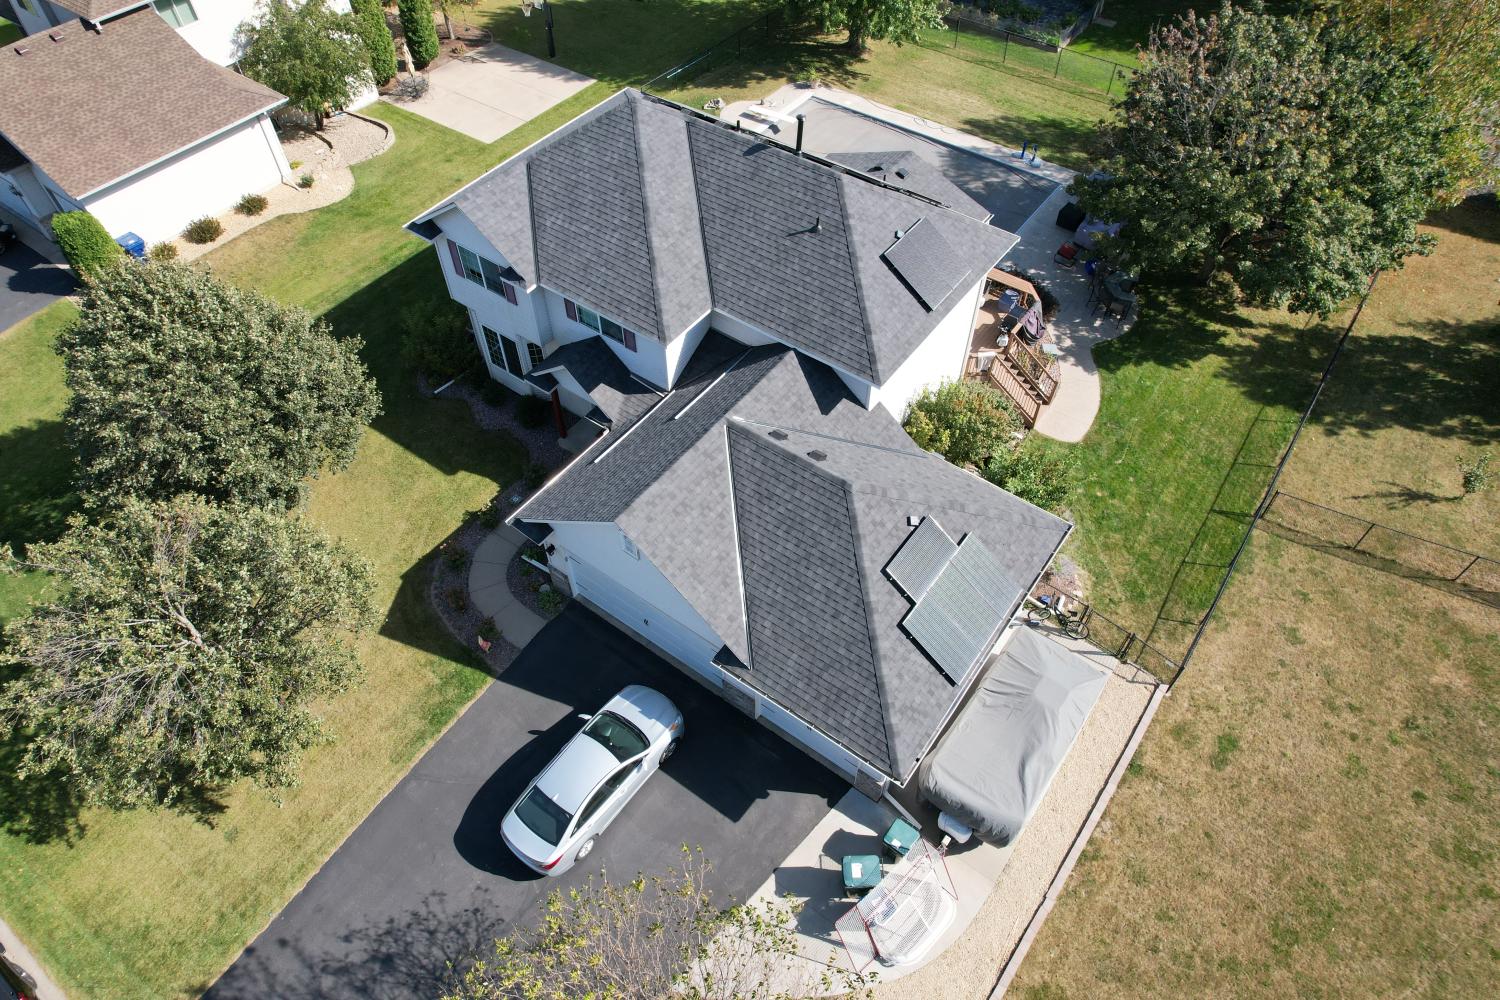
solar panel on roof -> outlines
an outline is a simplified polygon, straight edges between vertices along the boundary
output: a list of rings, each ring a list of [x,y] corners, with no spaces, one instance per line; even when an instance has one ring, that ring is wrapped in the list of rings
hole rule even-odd
[[[901,625],[947,677],[956,684],[987,650],[987,646],[1003,622],[1020,590],[1007,579],[989,551],[976,537],[966,536],[954,549]],[[918,535],[914,532],[907,545]]]
[[[934,310],[953,289],[966,270],[955,251],[934,225],[923,218],[907,230],[882,255],[929,312]]]
[[[939,577],[959,548],[934,519],[927,517],[922,520],[903,543],[886,567],[886,573],[913,601],[919,600]]]
[[[1009,579],[991,553],[977,537],[968,534],[959,544],[956,552],[949,564],[949,572],[956,572],[966,579],[973,588],[990,602],[998,614],[1005,615],[1024,588]]]

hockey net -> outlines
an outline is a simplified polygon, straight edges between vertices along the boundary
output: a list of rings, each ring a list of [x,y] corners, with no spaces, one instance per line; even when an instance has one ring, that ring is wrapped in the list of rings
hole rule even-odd
[[[882,881],[837,920],[835,926],[855,971],[862,973],[881,955],[894,964],[904,964],[903,959],[923,953],[952,920],[956,892],[942,851],[919,839],[904,858],[895,864]]]

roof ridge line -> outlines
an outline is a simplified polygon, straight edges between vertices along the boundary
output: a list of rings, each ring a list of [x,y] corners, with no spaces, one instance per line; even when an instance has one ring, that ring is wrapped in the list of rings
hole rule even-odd
[[[939,457],[934,453],[923,450],[913,451],[880,444],[860,441],[842,436],[798,428],[797,427],[731,414],[729,419],[742,423],[782,430],[828,441],[835,441],[869,449],[883,451],[905,456],[918,457],[924,456]]]
[[[880,370],[875,352],[873,331],[865,300],[864,288],[860,279],[858,260],[852,237],[853,222],[850,215],[842,178],[855,175],[836,168],[833,178],[840,208],[844,243],[855,294],[854,298],[857,305],[865,337],[865,347],[868,370],[883,382],[885,373]]]
[[[653,214],[645,174],[646,166],[641,141],[640,131],[639,102],[627,88],[621,92],[626,94],[625,104],[629,110],[631,121],[631,141],[635,151],[637,180],[643,220],[648,266],[651,279],[652,304],[655,315],[656,339],[665,346],[671,333],[664,328],[661,288],[662,281],[653,233]]]
[[[880,718],[886,751],[886,763],[894,769],[900,766],[896,758],[896,751],[890,728],[892,707],[887,695],[887,689],[881,669],[881,663],[877,648],[875,624],[871,618],[873,599],[865,574],[862,570],[864,548],[861,543],[856,507],[853,501],[852,484],[846,479],[839,478],[843,488],[841,493],[846,506],[855,566],[861,594],[861,606],[864,613],[866,638],[874,682],[881,707]]]

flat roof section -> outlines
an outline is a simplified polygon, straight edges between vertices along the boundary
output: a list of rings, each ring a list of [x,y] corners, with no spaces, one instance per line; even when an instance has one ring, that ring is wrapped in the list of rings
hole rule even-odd
[[[826,158],[849,152],[911,151],[941,170],[950,181],[994,214],[990,224],[1015,234],[1057,186],[1056,182],[1031,171],[935,141],[863,113],[853,111],[814,96],[795,108],[793,112],[805,114],[804,147]]]

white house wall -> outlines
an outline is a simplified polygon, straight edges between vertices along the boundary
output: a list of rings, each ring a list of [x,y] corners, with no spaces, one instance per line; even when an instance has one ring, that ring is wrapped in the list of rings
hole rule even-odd
[[[265,192],[290,175],[290,169],[267,115],[257,118],[85,199],[84,206],[98,218],[112,237],[133,231],[150,243],[177,237],[187,223],[199,217],[224,215],[244,194]]]
[[[547,539],[547,544],[556,546],[557,551],[548,558],[552,565],[563,565],[562,555],[568,554],[608,576],[643,602],[655,608],[717,648],[723,645],[722,641],[691,605],[654,565],[643,551],[635,558],[626,550],[622,531],[614,523],[575,522],[550,522],[554,531]]]
[[[982,279],[958,302],[903,364],[881,386],[873,388],[867,406],[882,405],[899,421],[903,418],[908,404],[923,388],[961,378],[972,334],[973,323],[984,283]]]
[[[512,306],[503,295],[456,273],[446,239],[451,239],[463,247],[504,267],[512,266],[505,258],[459,210],[451,210],[436,220],[444,234],[433,243],[451,298],[468,308],[484,325],[524,343],[533,343],[548,349],[552,339],[544,316],[539,315],[535,294],[528,295],[523,287],[516,285],[518,303]]]
[[[238,61],[240,54],[235,40],[240,24],[252,18],[258,8],[258,0],[191,0],[198,20],[177,30],[179,35],[205,58],[222,66],[229,66]],[[349,11],[348,0],[330,0],[330,6],[339,11]]]

